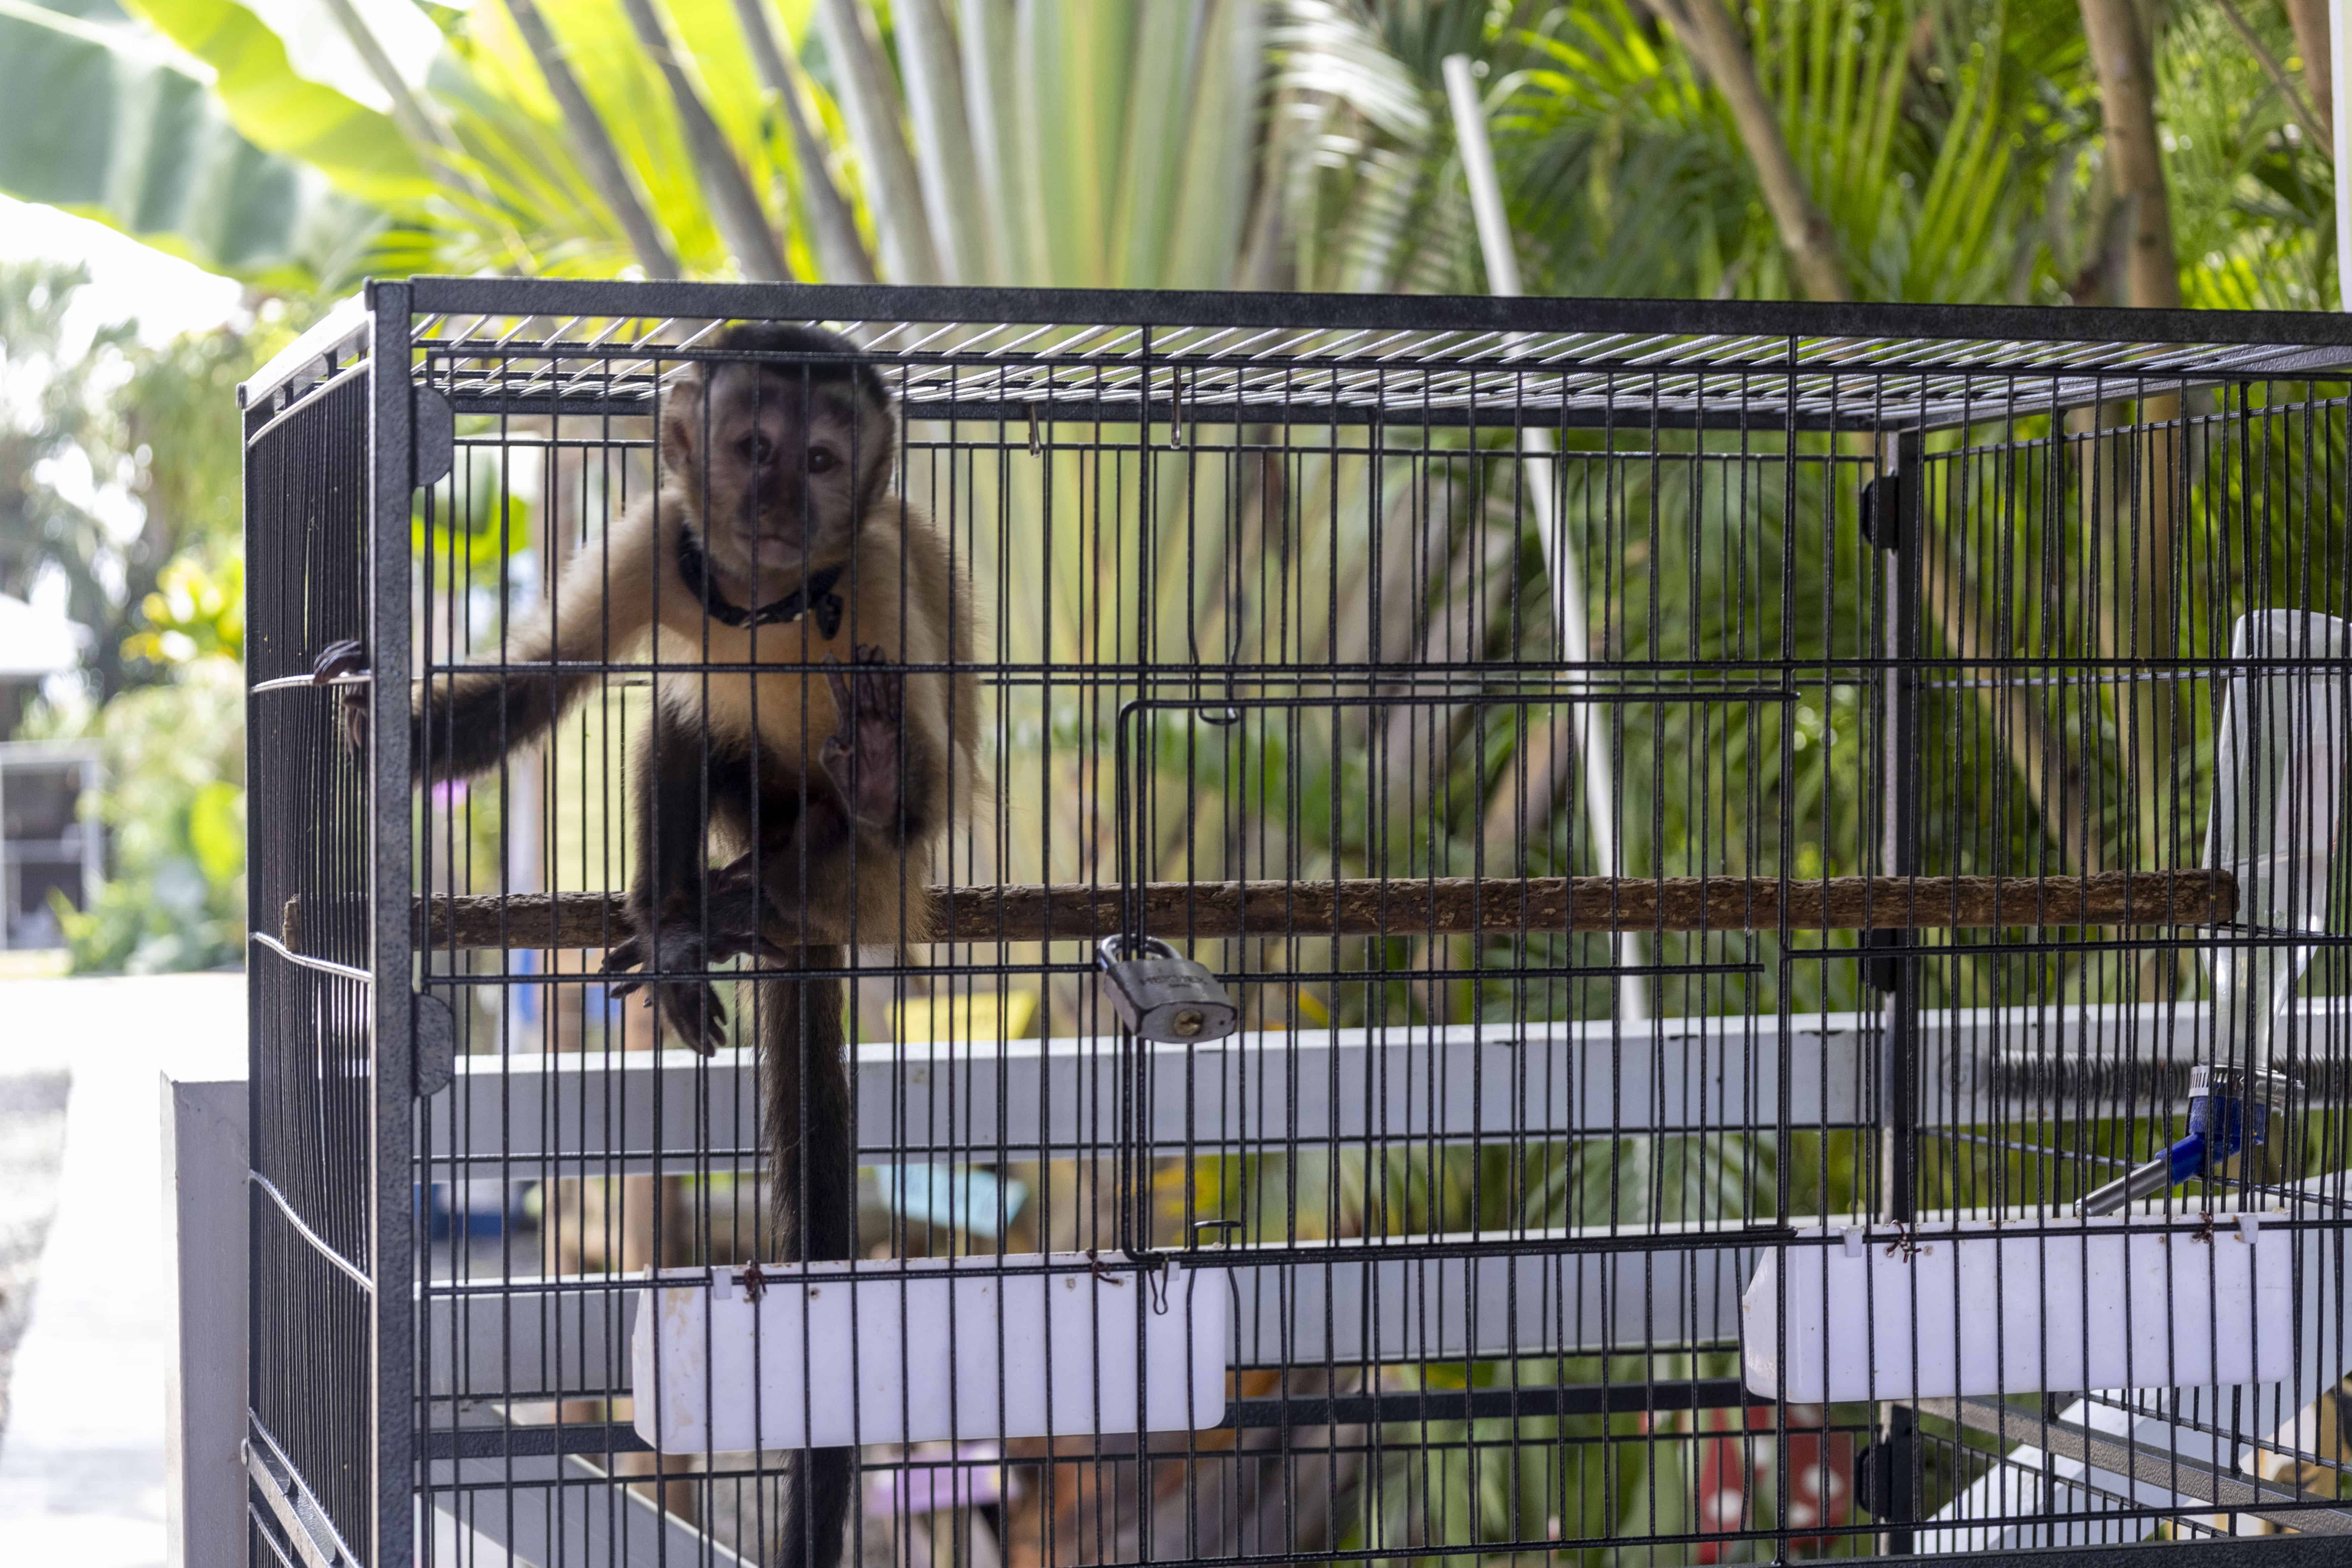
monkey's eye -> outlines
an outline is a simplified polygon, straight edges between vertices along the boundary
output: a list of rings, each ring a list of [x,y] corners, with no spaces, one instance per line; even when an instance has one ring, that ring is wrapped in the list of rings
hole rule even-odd
[[[764,466],[772,460],[775,452],[774,444],[763,433],[754,433],[742,438],[738,447],[744,458],[754,465]]]
[[[838,459],[830,449],[821,447],[810,448],[806,458],[806,466],[809,472],[817,473],[828,471],[837,465]]]

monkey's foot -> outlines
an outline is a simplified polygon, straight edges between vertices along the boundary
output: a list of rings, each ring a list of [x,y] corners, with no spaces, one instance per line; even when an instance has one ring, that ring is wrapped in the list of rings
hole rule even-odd
[[[640,917],[635,932],[610,948],[601,970],[609,974],[636,969],[667,978],[635,978],[611,987],[614,997],[625,996],[640,990],[646,991],[657,1022],[699,1055],[711,1056],[726,1040],[726,1009],[714,984],[683,978],[750,950],[733,935],[715,934],[708,940],[698,930],[677,918],[660,921]]]
[[[795,961],[802,946],[820,939],[805,928],[805,900],[787,899],[784,902],[797,906],[790,914],[778,906],[770,884],[798,868],[791,866],[787,853],[781,865],[777,857],[748,854],[705,874],[703,900],[713,932],[709,947],[714,961],[746,955],[789,964]]]
[[[364,646],[357,639],[343,639],[321,647],[311,667],[312,684],[325,688],[335,684],[342,677],[365,673],[369,666]],[[356,683],[341,687],[337,710],[345,742],[354,753],[365,751],[369,731],[369,685]]]
[[[611,994],[618,998],[644,989],[659,1028],[667,1029],[698,1054],[709,1058],[726,1042],[726,1009],[714,985],[684,982],[632,980],[612,987]]]
[[[829,658],[826,672],[839,719],[839,730],[824,742],[819,757],[857,826],[885,831],[899,826],[903,800],[901,736],[904,717],[904,675],[874,668],[887,661],[886,651],[878,647],[855,647],[852,663],[845,668]]]

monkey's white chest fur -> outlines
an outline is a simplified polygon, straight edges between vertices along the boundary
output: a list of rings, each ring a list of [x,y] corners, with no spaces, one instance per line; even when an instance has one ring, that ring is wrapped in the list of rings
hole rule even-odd
[[[672,710],[699,716],[714,733],[745,741],[777,759],[790,761],[810,756],[839,726],[839,717],[823,666],[830,659],[847,664],[853,649],[851,617],[845,616],[837,636],[828,638],[808,622],[750,628],[661,626],[656,636],[655,662],[667,668],[656,679],[665,701]],[[868,636],[860,639],[897,656],[896,641]]]

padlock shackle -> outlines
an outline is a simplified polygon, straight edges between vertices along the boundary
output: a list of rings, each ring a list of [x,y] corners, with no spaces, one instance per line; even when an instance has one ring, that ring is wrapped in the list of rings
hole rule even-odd
[[[1097,946],[1099,966],[1105,969],[1139,952],[1168,960],[1176,960],[1181,957],[1173,947],[1162,939],[1148,936],[1131,937],[1122,933],[1115,933],[1101,940]],[[1120,950],[1127,944],[1133,944],[1124,952]]]

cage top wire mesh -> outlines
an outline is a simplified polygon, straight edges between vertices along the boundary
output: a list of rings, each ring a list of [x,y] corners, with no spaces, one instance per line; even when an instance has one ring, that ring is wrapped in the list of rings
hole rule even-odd
[[[885,1563],[1234,1563],[1574,1552],[1653,1563],[1969,1551],[2341,1532],[2346,993],[2341,809],[2352,662],[2346,404],[2352,332],[2338,317],[414,279],[373,287],[247,386],[254,1021],[254,1561],[814,1562],[836,1551],[802,1497],[846,1489],[842,1557]],[[887,864],[932,921],[801,938],[672,976],[734,997],[725,1039],[702,1055],[615,990],[658,799],[692,796],[689,927],[709,940],[731,789],[805,816],[835,775],[787,766],[781,794],[740,782],[857,709],[824,660],[873,644],[889,690],[968,689],[969,763],[950,767],[938,842]],[[822,388],[868,367],[897,413],[891,480],[822,627],[813,570],[772,625],[723,623],[724,584],[648,640],[613,618],[616,575],[673,586],[671,530],[708,512],[707,476],[663,474],[662,410],[728,383],[809,447]],[[1153,936],[1207,968],[1239,1024],[1225,1038],[1141,1039],[1103,1004],[1095,943]],[[878,609],[922,540],[971,588],[931,657]],[[789,679],[799,716],[753,722],[748,765],[692,725],[725,683]],[[486,740],[383,721],[467,681],[505,724],[534,689],[572,699]],[[825,1157],[809,1095],[824,1007],[839,1012],[843,1142]],[[809,1239],[819,1165],[847,1195],[838,1242]],[[740,321],[825,323],[838,341],[730,338]],[[499,760],[460,780],[435,762],[465,744]]]
[[[547,398],[551,406],[647,398],[729,320],[761,319],[827,321],[847,329],[877,365],[905,370],[893,385],[911,414],[1039,405],[1041,414],[1148,400],[1163,421],[1189,405],[1192,417],[1218,423],[1260,412],[1276,422],[1459,419],[1471,410],[1536,409],[1568,426],[1706,422],[1807,429],[1931,427],[2116,400],[2129,386],[2155,395],[2220,377],[2296,377],[2341,367],[2350,351],[2334,317],[2293,313],[1301,296],[1115,291],[803,287],[762,300],[756,286],[597,284],[495,279],[416,280],[411,351],[444,360],[455,396]],[[362,348],[364,302],[353,300],[247,383],[249,395],[277,390]]]

